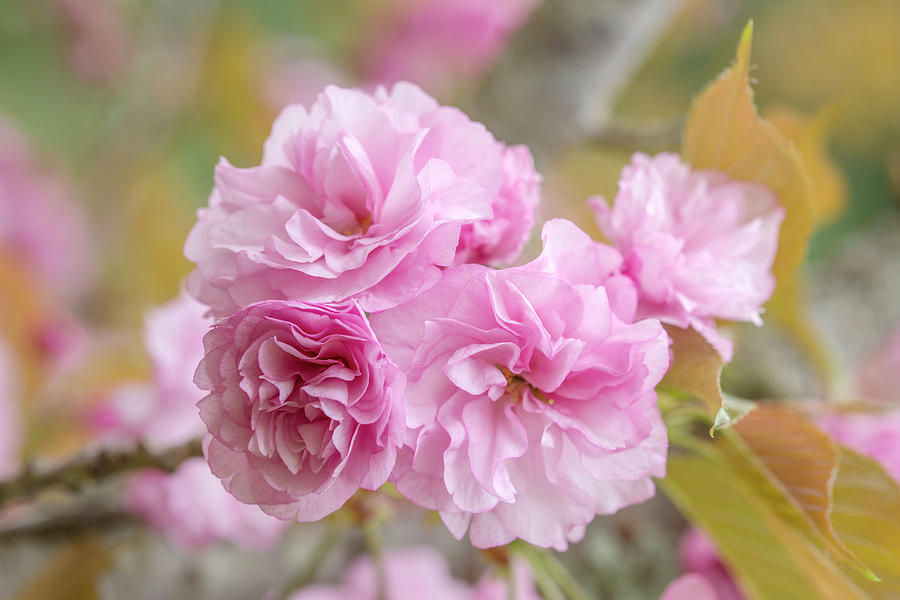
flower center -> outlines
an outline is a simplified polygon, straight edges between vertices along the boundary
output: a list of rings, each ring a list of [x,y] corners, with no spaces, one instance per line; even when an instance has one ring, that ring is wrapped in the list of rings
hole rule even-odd
[[[512,373],[507,367],[498,367],[505,377],[507,381],[505,397],[512,402],[516,403],[521,401],[525,392],[530,391],[533,396],[539,400],[549,405],[554,405],[554,400],[546,396],[542,391],[528,383],[524,378],[519,375]]]
[[[371,215],[368,214],[364,217],[358,221],[357,227],[353,228],[348,228],[341,233],[346,236],[363,235],[367,233],[368,229],[372,224],[373,220]]]

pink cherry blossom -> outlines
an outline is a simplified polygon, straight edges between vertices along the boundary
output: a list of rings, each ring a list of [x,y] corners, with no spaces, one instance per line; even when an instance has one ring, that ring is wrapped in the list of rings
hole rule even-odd
[[[72,200],[69,188],[62,176],[49,173],[39,167],[36,157],[23,136],[10,124],[0,118],[0,252],[10,252],[50,291],[65,296],[72,296],[83,290],[91,275],[85,220],[81,207]]]
[[[13,474],[19,468],[22,439],[22,424],[19,411],[20,389],[20,380],[18,371],[11,352],[0,337],[0,478]]]
[[[604,233],[622,253],[625,259],[625,273],[632,277],[638,288],[640,300],[639,313],[679,327],[694,327],[716,347],[726,361],[731,359],[732,344],[715,333],[715,319],[753,322],[759,325],[762,306],[774,292],[775,282],[771,269],[776,253],[779,230],[784,213],[773,193],[762,185],[731,180],[724,173],[713,171],[693,171],[675,154],[665,153],[652,157],[637,152],[623,170],[619,182],[619,190],[612,209],[599,196],[589,201]]]
[[[140,440],[153,446],[164,447],[179,444],[200,436],[206,431],[195,404],[205,395],[193,382],[193,373],[203,356],[203,337],[213,322],[204,315],[207,308],[183,293],[179,297],[164,306],[149,312],[145,320],[144,342],[153,366],[153,381],[148,383],[138,382],[121,385],[113,392],[111,400],[96,411],[92,417],[97,430],[108,442],[134,442]]]
[[[384,484],[393,466],[404,432],[404,376],[384,354],[361,309],[354,303],[319,305],[285,301],[267,301],[247,306],[216,325],[204,339],[206,354],[197,371],[195,382],[210,393],[200,402],[201,415],[209,430],[205,450],[213,472],[224,481],[225,487],[241,501],[261,505],[266,512],[284,519],[318,520],[341,507],[360,487],[373,490]]]
[[[434,285],[441,278],[441,268],[453,264],[462,226],[490,218],[504,179],[503,148],[482,125],[471,121],[457,109],[441,106],[413,84],[396,84],[391,91],[380,88],[372,95],[356,90],[328,86],[308,111],[299,105],[288,106],[275,122],[260,167],[239,170],[223,160],[216,169],[215,188],[185,246],[186,256],[198,264],[187,285],[192,294],[220,318],[253,302],[270,299],[301,299],[307,302],[329,302],[355,298],[366,311],[379,311],[399,304]]]
[[[472,262],[498,266],[513,263],[519,256],[530,235],[534,222],[534,214],[540,198],[540,175],[535,171],[533,158],[527,146],[519,145],[506,148],[503,155],[504,180],[499,194],[492,204],[494,218],[465,225],[462,229],[456,259],[457,264]]]
[[[392,12],[393,21],[386,25],[372,44],[366,50],[365,72],[371,80],[383,83],[392,83],[399,80],[409,80],[421,85],[427,90],[436,94],[446,93],[456,85],[478,77],[494,62],[506,45],[510,36],[523,25],[538,4],[537,0],[414,0]]]
[[[723,600],[717,594],[714,588],[704,576],[694,573],[690,573],[681,576],[673,581],[665,590],[660,600]]]
[[[204,316],[205,308],[183,293],[173,301],[149,312],[145,320],[144,341],[153,365],[153,381],[122,384],[113,392],[111,400],[92,413],[92,421],[102,441],[107,444],[143,442],[152,447],[163,448],[182,443],[201,436],[206,431],[196,404],[204,394],[193,382],[194,371],[203,356],[203,337],[213,322]],[[201,457],[185,461],[172,475],[151,469],[139,471],[126,485],[125,506],[168,537],[176,547],[187,550],[198,549],[215,542],[226,540],[247,548],[258,549],[270,546],[285,528],[285,523],[264,513],[256,506],[241,503],[226,491]]]
[[[544,225],[542,255],[532,263],[500,271],[477,265],[465,265],[446,271],[440,284],[401,307],[373,316],[373,325],[389,354],[407,372],[407,440],[391,479],[399,491],[416,504],[439,511],[445,523],[458,538],[468,529],[471,542],[478,547],[498,546],[519,537],[537,546],[561,548],[582,537],[586,525],[598,514],[609,514],[654,495],[652,476],[664,476],[667,439],[653,392],[668,366],[668,339],[659,321],[650,319],[632,323],[617,316],[627,313],[627,293],[608,294],[603,282],[622,279],[609,272],[618,255],[615,250],[594,242],[569,221],[553,220]]]
[[[386,600],[478,600],[507,600],[507,582],[491,574],[485,574],[473,587],[452,577],[444,557],[434,549],[422,546],[390,550],[384,557],[386,581]],[[320,584],[307,587],[291,596],[289,600],[376,600],[376,586],[375,566],[369,557],[361,557],[351,565],[339,585],[328,585]],[[516,578],[516,591],[518,600],[539,600],[534,584],[526,567],[517,561],[513,565]]]
[[[220,482],[211,472],[208,464],[201,458],[192,458],[182,463],[174,473],[169,474],[150,469],[141,471],[129,482],[125,502],[128,509],[140,516],[152,527],[163,532],[174,545],[183,550],[198,550],[218,541],[227,540],[245,548],[263,550],[272,546],[282,534],[287,523],[266,514],[255,506],[242,503],[224,490]]]

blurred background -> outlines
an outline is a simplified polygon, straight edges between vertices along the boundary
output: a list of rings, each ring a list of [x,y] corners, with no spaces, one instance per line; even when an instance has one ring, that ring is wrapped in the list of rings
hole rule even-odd
[[[678,150],[680,125],[693,96],[731,62],[741,29],[752,18],[757,101],[763,115],[794,140],[809,166],[821,211],[799,295],[809,311],[776,310],[764,328],[739,328],[737,358],[725,373],[726,388],[750,398],[852,396],[857,370],[900,320],[900,0],[481,0],[12,0],[0,8],[0,390],[15,407],[0,422],[0,441],[24,460],[69,456],[93,442],[95,410],[126,383],[150,379],[152,366],[142,340],[146,311],[174,299],[190,266],[182,254],[184,240],[211,188],[213,167],[221,155],[240,167],[257,164],[272,120],[288,102],[311,103],[325,84],[370,87],[403,79],[418,83],[444,103],[458,105],[506,142],[529,144],[545,179],[541,218],[565,216],[598,235],[584,200],[589,194],[615,195],[617,173],[634,151]],[[296,526],[268,556],[218,544],[199,552],[173,552],[166,539],[140,527],[104,502],[85,526],[23,531],[15,513],[0,518],[0,598],[256,598],[285,581],[308,557],[322,526]],[[565,557],[570,566],[601,598],[655,598],[677,571],[676,545],[684,524],[662,497],[595,522],[587,539]],[[436,543],[449,554],[454,574],[471,580],[484,562],[416,511],[405,508],[389,533],[390,540]],[[73,578],[100,582],[95,596],[54,595],[53,583]],[[333,577],[361,541],[353,538],[322,568],[322,578]],[[65,500],[51,498],[42,510],[54,516]],[[19,464],[0,467],[2,477],[16,471]]]

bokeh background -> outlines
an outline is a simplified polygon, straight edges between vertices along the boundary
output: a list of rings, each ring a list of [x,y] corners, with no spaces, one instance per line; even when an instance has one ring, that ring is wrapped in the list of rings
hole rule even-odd
[[[753,61],[759,109],[798,144],[810,167],[822,213],[811,245],[801,297],[808,310],[775,313],[764,328],[739,328],[737,360],[725,372],[725,388],[751,398],[851,396],[856,370],[900,320],[900,0],[543,0],[340,0],[11,0],[0,8],[0,172],[30,172],[39,190],[0,185],[0,358],[22,417],[24,458],[45,459],[73,454],[91,443],[90,411],[122,383],[149,378],[150,364],[141,340],[145,311],[174,298],[190,265],[182,255],[183,242],[211,188],[213,167],[221,155],[240,167],[257,164],[271,121],[290,102],[310,103],[327,83],[368,87],[401,79],[414,80],[444,103],[459,105],[507,142],[530,144],[545,180],[541,217],[567,216],[597,235],[584,201],[589,194],[614,195],[618,171],[633,151],[678,150],[680,125],[693,96],[731,61],[741,28],[754,19]],[[165,540],[126,520],[101,520],[96,526],[23,536],[9,523],[0,523],[0,597],[63,598],[53,581],[97,580],[103,598],[252,598],[279,584],[306,560],[320,526],[296,527],[273,555],[255,555],[222,546],[189,555],[173,552]],[[662,497],[613,517],[597,519],[588,538],[565,557],[573,571],[601,598],[655,598],[677,571],[676,544],[684,524]],[[480,558],[412,509],[398,514],[389,536],[396,541],[423,540],[443,547],[460,577],[473,578],[484,565]],[[332,578],[362,543],[351,536],[321,573]]]

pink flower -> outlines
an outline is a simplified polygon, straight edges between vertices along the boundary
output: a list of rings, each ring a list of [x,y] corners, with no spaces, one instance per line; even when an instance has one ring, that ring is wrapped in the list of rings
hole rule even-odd
[[[93,416],[95,427],[108,442],[134,442],[140,440],[157,447],[165,447],[179,444],[202,435],[205,429],[196,404],[205,394],[193,383],[193,373],[203,356],[203,337],[212,324],[212,320],[204,316],[206,308],[182,292],[179,297],[164,306],[149,312],[146,318],[144,341],[153,365],[153,383],[135,383],[125,384],[116,389],[110,402],[99,409]]]
[[[784,213],[773,193],[761,185],[731,180],[723,173],[712,171],[692,171],[677,155],[665,153],[652,157],[639,153],[633,156],[631,164],[623,169],[614,206],[610,209],[601,197],[589,201],[604,233],[625,256],[625,273],[632,277],[638,287],[640,302],[639,315],[654,317],[678,327],[694,327],[716,347],[727,362],[731,357],[731,343],[716,334],[714,319],[760,322],[762,306],[774,291],[775,281],[771,271],[776,252],[779,229]]]
[[[206,440],[207,457],[214,473],[223,480],[225,487],[241,501],[261,505],[266,512],[284,519],[318,520],[341,507],[360,487],[373,490],[384,484],[393,466],[403,435],[403,375],[385,355],[360,308],[355,303],[320,305],[283,301],[266,301],[246,307],[216,325],[204,339],[206,354],[197,371],[195,382],[210,393],[200,402],[201,415],[210,433]]]
[[[503,155],[504,180],[499,194],[492,204],[494,218],[465,225],[462,229],[456,259],[457,264],[472,262],[498,266],[513,263],[519,256],[530,235],[534,222],[534,213],[540,198],[540,175],[534,170],[534,160],[527,146],[520,145],[506,148]]]
[[[367,51],[365,71],[371,80],[383,83],[392,83],[399,80],[410,80],[437,94],[445,93],[455,85],[479,77],[497,58],[513,33],[523,25],[538,4],[537,0],[415,0],[394,13],[400,15],[388,24]]]
[[[715,593],[708,597],[720,600],[742,600],[744,597],[734,580],[730,572],[721,560],[718,550],[710,538],[698,529],[690,528],[683,536],[679,545],[678,554],[679,561],[686,572],[694,575],[694,582],[699,578]],[[682,583],[677,589],[688,589],[699,584]],[[694,597],[687,595],[673,595],[672,600],[680,598],[689,599]],[[688,575],[679,579],[688,579]],[[664,600],[669,597],[664,596]]]
[[[193,372],[203,356],[203,336],[213,322],[204,316],[205,308],[184,293],[164,306],[149,312],[145,320],[145,344],[153,365],[153,382],[124,384],[115,391],[111,402],[97,410],[92,416],[94,425],[106,443],[132,443],[140,440],[159,449],[179,444],[201,436],[206,431],[196,404],[204,395],[193,383]],[[150,526],[163,532],[179,549],[196,550],[217,541],[227,540],[248,548],[259,549],[270,546],[284,529],[285,523],[262,512],[258,507],[241,503],[226,491],[201,457],[185,461],[172,475],[151,469],[140,471],[128,482],[125,497],[126,507],[146,521]]]
[[[857,374],[858,387],[861,393],[867,398],[895,404],[900,406],[900,327],[891,333],[883,344],[870,355],[865,358]]]
[[[69,39],[69,60],[71,67],[83,77],[91,81],[106,82],[120,75],[128,65],[134,35],[127,22],[126,3],[119,0],[56,0],[65,22]]]
[[[168,474],[150,469],[139,472],[128,484],[125,502],[128,509],[140,516],[152,527],[165,533],[175,546],[183,550],[197,550],[222,540],[227,540],[245,548],[261,550],[271,547],[279,538],[287,523],[264,513],[256,506],[243,504],[224,490],[219,480],[211,473],[206,461],[201,458],[192,458],[182,463],[174,473]]]
[[[714,588],[704,576],[694,573],[690,573],[681,576],[673,581],[665,590],[660,600],[723,600],[717,594]]]
[[[46,288],[64,296],[72,296],[84,289],[85,282],[89,280],[90,274],[85,218],[80,206],[73,202],[64,180],[60,177],[46,173],[40,169],[30,147],[18,131],[0,117],[0,252],[11,252],[17,259],[21,260]]]
[[[473,587],[453,578],[443,556],[432,548],[423,546],[392,550],[386,553],[384,560],[386,583],[386,600],[419,600],[423,598],[430,600],[504,600],[508,599],[506,582],[487,574]],[[351,564],[340,585],[313,585],[303,589],[291,596],[289,600],[376,600],[376,582],[374,565],[369,557],[362,557]],[[517,582],[517,599],[522,600],[538,600],[533,581],[525,566],[517,562],[514,566]]]
[[[0,478],[8,476],[18,470],[20,462],[23,430],[19,411],[20,383],[18,370],[11,353],[1,337],[0,340]]]
[[[373,94],[328,86],[309,111],[298,105],[289,106],[275,122],[260,167],[239,170],[224,161],[216,168],[216,187],[186,243],[185,255],[199,265],[187,284],[192,294],[221,317],[253,302],[270,299],[301,299],[308,302],[329,302],[355,298],[366,311],[379,311],[399,304],[434,285],[441,278],[441,268],[453,263],[462,226],[490,218],[504,178],[502,160],[504,147],[481,125],[471,121],[457,109],[441,106],[412,84],[398,84],[389,92],[381,87]]]
[[[477,547],[498,546],[519,537],[537,546],[562,548],[581,537],[594,515],[610,513],[654,495],[652,477],[664,475],[667,441],[653,389],[668,367],[668,339],[658,320],[624,321],[617,315],[627,313],[626,294],[619,291],[612,297],[603,286],[619,256],[613,249],[596,243],[569,221],[552,220],[543,227],[544,253],[533,263],[500,271],[468,264],[446,272],[440,284],[405,305],[373,317],[373,325],[389,354],[407,372],[407,440],[391,479],[400,492],[415,503],[440,512],[445,523],[458,538],[469,528],[470,541]]]

